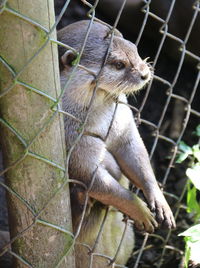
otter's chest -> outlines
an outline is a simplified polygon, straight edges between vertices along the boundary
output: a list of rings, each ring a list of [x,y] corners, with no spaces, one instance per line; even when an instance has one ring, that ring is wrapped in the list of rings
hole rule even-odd
[[[116,140],[120,138],[121,139],[126,131],[127,131],[132,123],[133,119],[132,113],[129,107],[125,104],[121,104],[121,103],[116,106],[115,102],[114,104],[108,107],[109,106],[104,106],[103,109],[99,109],[91,112],[88,122],[86,126],[86,131],[91,133],[91,134],[99,137],[106,142],[107,146],[108,145]]]

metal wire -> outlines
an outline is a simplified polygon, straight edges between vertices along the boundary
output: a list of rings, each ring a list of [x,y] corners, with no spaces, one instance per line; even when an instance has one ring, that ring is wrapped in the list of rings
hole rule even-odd
[[[51,103],[50,107],[52,112],[51,116],[38,131],[33,139],[28,143],[10,123],[0,117],[0,124],[2,124],[15,135],[24,148],[23,154],[4,170],[0,170],[0,177],[18,165],[28,156],[40,160],[63,171],[68,178],[46,202],[42,209],[38,212],[34,211],[30,204],[21,196],[1,181],[0,186],[13,195],[21,202],[23,203],[33,216],[33,220],[25,229],[20,232],[2,249],[0,249],[0,256],[8,252],[23,264],[28,267],[34,267],[29,262],[11,250],[10,247],[14,242],[36,224],[41,224],[65,233],[71,236],[73,240],[72,246],[76,243],[84,218],[89,197],[89,192],[95,180],[95,175],[98,169],[94,172],[90,186],[87,191],[86,199],[82,215],[77,232],[74,234],[63,228],[54,224],[46,222],[40,219],[41,215],[50,202],[55,198],[67,183],[79,183],[78,181],[70,180],[68,172],[70,156],[76,145],[84,134],[85,128],[95,97],[98,86],[98,80],[105,64],[110,50],[114,33],[127,0],[123,1],[111,31],[111,40],[100,71],[95,78],[95,84],[92,96],[86,116],[83,122],[67,112],[62,110],[60,105],[62,97],[77,69],[81,68],[93,75],[93,71],[88,69],[84,66],[80,65],[80,60],[90,32],[93,21],[101,22],[96,16],[97,3],[101,0],[97,0],[93,5],[86,1],[82,1],[89,9],[88,14],[90,21],[86,35],[80,51],[76,51],[72,48],[56,40],[52,37],[52,33],[58,24],[68,7],[70,1],[66,1],[56,21],[50,30],[49,30],[30,18],[12,9],[7,5],[7,1],[2,1],[0,5],[0,14],[7,12],[33,25],[44,32],[45,37],[42,45],[38,49],[33,56],[29,58],[22,68],[17,72],[13,70],[5,58],[0,57],[1,63],[5,66],[12,76],[12,82],[0,95],[1,99],[10,92],[16,84],[22,85],[27,89],[48,99]],[[175,35],[169,32],[168,24],[172,16],[176,0],[172,0],[167,14],[165,19],[156,14],[151,11],[151,0],[146,0],[142,10],[145,14],[136,43],[139,47],[149,18],[150,18],[160,23],[160,33],[162,36],[154,59],[152,64],[153,68],[159,69],[159,59],[165,43],[168,38],[179,44],[179,61],[173,78],[171,82],[160,76],[155,73],[154,78],[148,87],[141,103],[137,108],[130,104],[124,104],[129,106],[142,124],[153,129],[154,137],[150,152],[150,158],[153,159],[158,149],[158,143],[163,140],[171,150],[170,160],[167,166],[165,166],[165,172],[161,180],[163,188],[167,185],[169,176],[173,173],[173,169],[178,150],[178,145],[188,127],[189,122],[195,117],[199,120],[200,116],[200,110],[193,109],[193,102],[199,85],[200,75],[200,57],[187,49],[188,41],[200,11],[200,1],[196,1],[193,6],[193,15],[184,38],[182,39]],[[77,54],[78,59],[71,75],[62,90],[60,95],[55,98],[47,94],[40,89],[36,88],[20,80],[20,76],[37,56],[46,47],[49,42],[58,44],[69,49],[69,48]],[[64,168],[51,160],[46,158],[31,151],[31,146],[40,133],[53,121],[58,112],[80,123],[81,131],[68,152],[66,164]],[[176,139],[162,132],[162,127],[165,122],[166,114],[173,100],[179,100],[183,105],[183,111],[185,115],[182,121],[181,131]],[[141,117],[146,106],[155,81],[161,84],[165,89],[165,101],[157,123],[154,122],[149,119]],[[119,252],[125,238],[128,221],[125,221],[123,234],[117,250],[114,256],[106,256],[96,251],[110,208],[107,208],[97,236],[92,248],[88,245],[84,245],[88,250],[90,257],[90,268],[93,267],[94,256],[106,259],[110,267],[128,267],[115,263]],[[196,62],[197,72],[195,80],[191,82],[190,93],[188,97],[182,96],[176,93],[175,89],[179,78],[182,73],[183,66],[186,56],[192,59]],[[171,250],[182,254],[182,251],[168,244],[173,231],[169,231],[165,237],[159,237],[162,243],[163,249],[160,255],[157,267],[161,267],[164,261],[166,250]],[[145,250],[150,250],[152,246],[148,247],[148,235],[146,234],[134,264],[134,268],[141,267],[140,263]],[[172,198],[176,199],[176,206],[175,217],[178,217],[183,199],[186,189],[186,185],[179,196],[171,194]],[[68,250],[59,263],[58,266],[61,264],[64,258],[68,254]],[[104,140],[108,138],[110,127]],[[115,112],[112,121],[114,121]],[[87,185],[83,186],[87,189]]]

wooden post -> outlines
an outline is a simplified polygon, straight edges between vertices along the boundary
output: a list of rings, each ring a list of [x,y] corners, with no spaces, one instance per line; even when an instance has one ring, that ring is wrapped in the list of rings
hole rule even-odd
[[[4,168],[9,168],[5,174],[7,184],[11,191],[7,191],[8,195],[9,220],[11,239],[19,235],[12,245],[12,252],[14,256],[14,267],[75,267],[72,253],[65,258],[64,257],[69,250],[73,241],[71,234],[72,230],[68,184],[66,183],[65,166],[66,152],[64,142],[64,132],[63,119],[60,113],[56,112],[56,107],[52,108],[60,92],[57,46],[53,42],[47,41],[49,35],[45,33],[45,29],[50,30],[54,22],[54,0],[37,0],[33,1],[21,0],[2,1],[0,20],[0,53],[1,57],[0,64],[0,136],[3,152]],[[29,60],[46,42],[46,46],[27,64]],[[55,39],[56,34],[55,29],[50,36]]]

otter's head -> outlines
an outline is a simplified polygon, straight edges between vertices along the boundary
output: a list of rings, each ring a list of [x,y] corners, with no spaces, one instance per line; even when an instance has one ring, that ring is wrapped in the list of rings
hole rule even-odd
[[[152,77],[152,72],[149,66],[146,61],[141,59],[138,53],[137,48],[134,44],[127,40],[122,37],[114,36],[109,55],[101,76],[100,79],[99,87],[111,94],[117,96],[121,93],[130,94],[135,92],[142,88],[149,82]]]
[[[151,79],[152,75],[151,71],[147,63],[141,59],[134,44],[129,41],[124,39],[120,33],[116,31],[111,44],[107,60],[100,75],[98,83],[98,89],[105,92],[106,95],[117,96],[122,93],[129,94],[133,93],[140,89]],[[97,22],[93,22],[80,62],[81,65],[91,70],[97,75],[99,73],[111,40],[110,30],[107,26]],[[72,47],[80,53],[89,24],[89,21],[79,21],[64,28],[58,32],[58,40]],[[73,68],[72,63],[75,58],[73,52],[63,47],[60,47],[59,52],[61,71],[61,78],[71,72]],[[76,73],[79,77],[76,82],[77,84],[80,80],[82,85],[88,81],[92,84],[94,77],[90,74],[85,70],[78,68]]]

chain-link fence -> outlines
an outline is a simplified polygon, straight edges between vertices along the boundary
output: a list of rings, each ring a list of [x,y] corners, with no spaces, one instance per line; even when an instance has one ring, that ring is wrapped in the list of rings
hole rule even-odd
[[[20,152],[10,159],[6,168],[1,170],[0,175],[14,176],[11,171],[21,166],[26,159],[32,159],[45,163],[44,171],[49,166],[65,174],[59,182],[50,194],[44,194],[44,200],[39,205],[35,204],[27,197],[33,193],[24,194],[20,188],[12,188],[16,184],[5,183],[3,178],[0,182],[2,203],[0,221],[5,239],[4,245],[0,252],[0,256],[7,254],[17,260],[19,267],[51,267],[66,266],[65,258],[69,253],[73,238],[73,245],[80,244],[79,237],[81,229],[88,206],[90,206],[88,193],[95,179],[95,171],[89,187],[80,182],[68,178],[70,156],[83,135],[88,118],[95,99],[98,82],[102,69],[106,62],[114,34],[124,10],[129,3],[123,0],[117,13],[113,27],[110,28],[111,40],[100,71],[94,80],[93,94],[85,117],[82,121],[61,108],[61,101],[77,68],[81,68],[93,76],[94,72],[79,64],[94,20],[104,24],[105,22],[97,19],[95,15],[101,0],[92,4],[84,0],[80,4],[86,12],[90,22],[80,51],[76,51],[71,47],[56,40],[53,32],[67,10],[71,1],[66,1],[57,17],[56,22],[45,26],[32,17],[27,16],[26,10],[20,13],[20,4],[14,9],[12,1],[1,1],[0,10],[1,17],[8,15],[34,27],[42,37],[35,50],[31,55],[27,55],[26,60],[17,70],[11,66],[9,60],[1,55],[0,61],[3,69],[9,72],[9,83],[2,82],[0,95],[1,105],[4,102],[9,104],[9,95],[13,102],[12,92],[16,90],[15,86],[22,86],[29,94],[38,96],[48,102],[36,117],[34,133],[28,137],[22,130],[15,127],[15,122],[9,122],[1,111],[1,129],[5,132],[3,137],[11,133],[20,144]],[[124,241],[128,239],[131,221],[126,218],[120,224],[122,230],[115,231],[116,237],[120,237],[115,251],[112,256],[107,256],[98,251],[99,245],[105,236],[106,225],[112,212],[112,208],[106,208],[101,218],[101,224],[95,228],[91,246],[84,244],[80,245],[88,253],[89,267],[95,267],[95,262],[97,258],[104,259],[112,267],[164,267],[177,260],[175,268],[181,263],[183,255],[183,244],[181,244],[181,238],[177,238],[177,234],[184,230],[183,215],[185,218],[184,197],[187,185],[182,168],[175,166],[179,142],[183,139],[189,140],[191,134],[200,119],[198,87],[200,76],[200,56],[191,44],[194,40],[191,36],[198,38],[198,33],[193,30],[199,19],[200,1],[188,1],[186,7],[191,10],[187,19],[188,24],[184,26],[185,33],[178,36],[172,27],[174,20],[174,11],[181,2],[177,0],[171,0],[163,13],[155,12],[160,8],[154,9],[154,1],[142,1],[143,8],[139,13],[144,14],[142,23],[135,42],[140,51],[146,46],[145,32],[149,25],[156,21],[157,26],[150,30],[152,36],[159,35],[159,38],[155,42],[152,66],[155,70],[153,79],[146,89],[137,96],[137,104],[132,97],[128,106],[132,109],[141,131],[144,140],[147,145],[156,175],[170,203],[177,221],[177,231],[159,231],[151,235],[143,235],[136,233],[135,249],[129,262],[128,266],[118,264],[116,260],[122,251]],[[39,88],[23,78],[23,74],[45,50],[49,44],[57,44],[74,52],[77,56],[72,73],[60,92],[55,93],[49,92],[43,88]],[[56,119],[60,115],[80,123],[79,134],[67,152],[67,158],[64,166],[63,159],[54,154],[44,153],[31,145],[42,135],[44,140],[50,127]],[[87,189],[86,197],[82,209],[82,215],[75,234],[71,233],[70,224],[65,224],[66,220],[59,215],[60,220],[51,220],[43,215],[48,214],[48,206],[56,200],[63,200],[63,195],[68,181],[71,185],[75,184]],[[8,232],[5,227],[6,223],[6,214],[3,199],[6,190],[13,202],[22,202],[23,208],[20,212],[26,220],[26,212],[31,215],[31,222],[27,221],[22,227],[12,233],[10,242],[8,242]],[[48,233],[48,228],[65,235],[68,240],[59,253],[56,248],[63,240],[50,244],[52,255],[55,261],[47,262],[49,255],[45,256],[45,252],[40,249],[45,258],[39,262],[34,262],[35,254],[40,255],[38,251],[38,244],[32,242],[37,239],[44,248],[46,241],[42,236],[27,238],[37,232],[42,233],[46,232],[54,240],[54,233]],[[32,245],[27,252],[19,242],[22,237]],[[42,184],[40,194],[50,191],[46,184]],[[187,8],[183,12],[182,17],[187,16]],[[57,202],[52,210],[56,214]],[[35,233],[28,232],[36,227]],[[38,232],[37,225],[42,226]],[[20,102],[16,104],[20,110]],[[56,134],[52,132],[50,139]],[[62,147],[59,151],[63,154],[63,147]],[[74,267],[73,260],[70,267]],[[63,213],[58,209],[57,213]],[[16,214],[9,211],[11,215]],[[65,205],[69,205],[68,200]],[[65,209],[65,213],[70,212]],[[105,243],[109,243],[109,238]],[[106,139],[109,134],[109,128]],[[34,202],[38,200],[33,198]],[[18,246],[20,250],[16,250]]]

